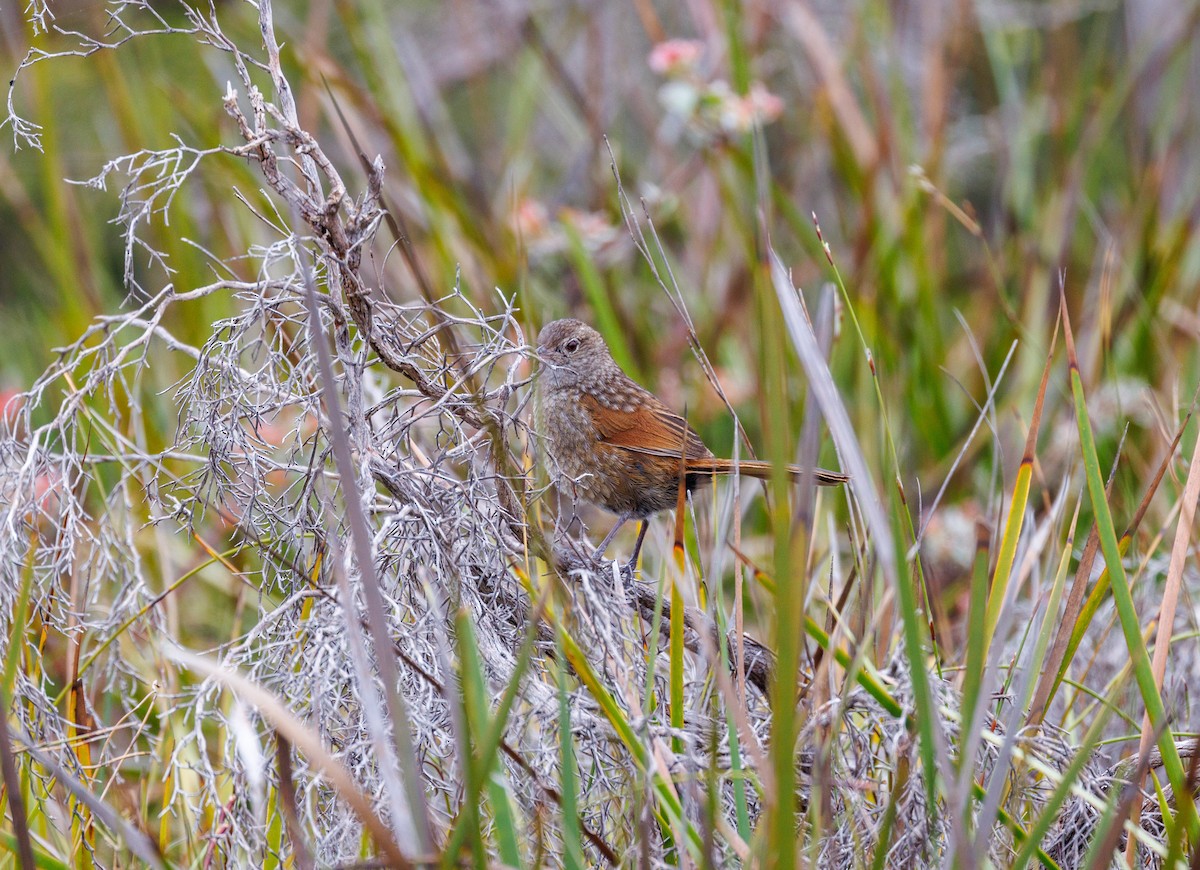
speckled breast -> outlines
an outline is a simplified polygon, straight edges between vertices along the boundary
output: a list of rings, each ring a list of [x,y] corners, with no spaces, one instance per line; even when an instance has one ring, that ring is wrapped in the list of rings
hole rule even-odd
[[[590,414],[580,401],[582,393],[578,389],[560,388],[547,391],[539,390],[535,407],[535,421],[538,431],[544,438],[550,472],[561,494],[568,498],[595,504],[613,513],[643,518],[674,506],[677,498],[678,477],[677,466],[672,461],[611,446],[601,440]],[[707,478],[688,475],[687,485],[689,490],[706,483]]]

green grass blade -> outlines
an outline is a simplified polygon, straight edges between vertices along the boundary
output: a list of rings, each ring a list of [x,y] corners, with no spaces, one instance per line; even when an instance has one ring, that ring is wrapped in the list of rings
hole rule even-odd
[[[1107,567],[1110,575],[1113,595],[1136,681],[1152,725],[1159,734],[1158,745],[1162,754],[1163,764],[1176,795],[1187,794],[1184,770],[1171,729],[1167,726],[1165,709],[1156,685],[1138,617],[1127,580],[1120,548],[1107,501],[1086,404],[1064,295],[1061,302],[1068,353],[1071,384],[1089,494]],[[1199,825],[1194,804],[1189,800],[1183,800],[1177,810],[1194,833]]]
[[[578,771],[574,750],[567,690],[566,665],[564,656],[557,670],[558,674],[560,769],[560,778],[562,801],[563,844],[564,848],[562,859],[567,870],[582,870],[586,866],[581,849],[582,837],[578,821]]]
[[[1006,594],[1017,547],[1019,543],[1029,496],[1037,440],[1058,332],[1056,325],[1046,358],[1021,461],[1014,487],[989,596],[984,627],[983,647],[986,654],[990,647]]]

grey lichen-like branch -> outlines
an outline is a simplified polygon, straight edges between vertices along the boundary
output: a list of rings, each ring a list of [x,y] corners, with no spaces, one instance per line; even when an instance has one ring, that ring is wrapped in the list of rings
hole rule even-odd
[[[670,629],[671,604],[654,584],[623,575],[541,532],[529,508],[540,493],[524,471],[538,440],[522,420],[528,350],[512,298],[500,292],[482,302],[452,286],[442,298],[396,306],[363,276],[364,259],[379,253],[385,177],[382,159],[366,160],[363,190],[350,191],[332,154],[299,121],[291,85],[283,71],[271,0],[219,6],[222,17],[253,10],[264,49],[244,49],[221,28],[216,4],[178,3],[184,23],[169,24],[161,3],[110,3],[104,35],[57,30],[50,7],[36,2],[28,12],[38,28],[68,41],[62,50],[32,49],[21,66],[120,49],[134,38],[188,37],[220,53],[233,80],[219,94],[233,127],[225,140],[142,150],[106,162],[88,184],[98,189],[123,176],[120,212],[128,309],[98,318],[30,388],[18,413],[0,419],[0,634],[13,637],[14,603],[25,595],[47,632],[78,646],[71,674],[54,674],[46,646],[31,643],[15,680],[13,717],[38,753],[19,757],[41,795],[92,782],[96,769],[136,783],[158,764],[171,783],[160,812],[230,866],[256,866],[293,856],[322,867],[359,859],[366,830],[405,861],[428,847],[388,843],[376,820],[387,819],[398,834],[433,830],[433,849],[460,819],[470,757],[461,742],[462,663],[455,661],[455,615],[471,619],[487,689],[516,691],[492,773],[510,802],[556,848],[564,835],[561,746],[572,745],[587,787],[575,795],[587,861],[619,864],[636,845],[660,863],[670,848],[647,821],[656,809],[602,705],[584,686],[559,695],[556,631],[569,632],[630,726],[637,748],[667,771],[690,823],[707,812],[706,782],[717,782],[716,861],[737,863],[735,780],[742,785],[749,819],[761,811],[755,748],[771,742],[773,656],[767,646],[721,631],[708,611],[685,608],[684,722],[671,725],[664,655],[649,663]],[[838,697],[810,705],[797,749],[802,804],[810,800],[817,772],[838,825],[816,835],[819,866],[856,867],[854,848],[879,833],[896,771],[912,761],[907,725],[852,684]],[[217,277],[186,287],[148,236],[212,166],[236,158],[254,162],[268,191],[257,198],[232,190],[254,229],[235,265],[201,249]],[[206,668],[185,675],[161,651],[174,647],[192,601],[230,603],[230,635],[209,649]],[[924,813],[922,782],[914,775],[896,796],[898,836],[888,862],[905,867],[946,836]],[[744,648],[748,691],[731,729],[719,662],[722,648]],[[259,799],[266,783],[284,787],[289,839],[302,827],[309,849],[278,841]],[[561,623],[554,626],[520,581],[541,560],[551,565]],[[197,341],[175,323],[215,296],[232,311]],[[16,113],[10,86],[7,123],[21,144],[37,146],[39,130]],[[287,702],[290,753],[276,754],[279,709],[264,706],[266,697]],[[899,705],[912,709],[908,675],[898,666],[884,674]],[[401,726],[412,744],[397,775],[387,756]],[[941,706],[954,709],[947,683],[935,682]],[[116,819],[109,834],[143,841]],[[171,414],[147,404],[160,394],[170,398]],[[340,791],[322,774],[336,758]],[[229,704],[233,673],[245,707]],[[404,379],[397,387],[375,361]],[[740,742],[736,774],[731,730]]]

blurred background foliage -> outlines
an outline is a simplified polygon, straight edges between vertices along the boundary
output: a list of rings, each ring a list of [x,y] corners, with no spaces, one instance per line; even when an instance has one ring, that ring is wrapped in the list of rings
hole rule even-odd
[[[757,446],[768,414],[795,411],[765,407],[759,347],[770,324],[763,301],[762,225],[809,298],[834,275],[812,222],[815,214],[864,329],[904,469],[940,481],[974,421],[979,401],[1015,340],[1023,342],[996,400],[1004,469],[970,452],[955,485],[974,492],[997,471],[1012,474],[1063,283],[1077,324],[1085,383],[1105,383],[1093,413],[1110,448],[1130,416],[1129,462],[1145,470],[1197,376],[1200,168],[1198,5],[1178,2],[733,2],[412,2],[315,0],[280,4],[276,14],[302,117],[351,179],[363,179],[347,127],[368,157],[381,154],[388,168],[387,202],[410,236],[423,276],[385,244],[373,251],[376,291],[402,301],[443,294],[456,283],[485,311],[499,306],[494,289],[517,295],[531,332],[554,316],[577,315],[600,327],[629,371],[682,410],[720,452],[732,448],[728,414],[688,357],[686,328],[630,239],[620,214],[609,149],[634,208],[653,219],[697,331]],[[119,173],[102,190],[62,182],[89,179],[117,155],[172,147],[171,131],[197,149],[238,143],[222,104],[228,60],[186,36],[169,34],[24,69],[12,94],[17,113],[40,124],[43,150],[0,151],[0,388],[22,388],[96,315],[119,308],[124,296]],[[145,233],[169,258],[170,276],[134,258],[142,287],[195,286],[254,266],[239,258],[265,232],[233,194],[264,205],[255,169],[235,157],[211,157]],[[869,455],[884,448],[871,374],[857,342],[842,340],[833,349],[833,365]],[[64,35],[38,36],[11,3],[3,11],[3,61],[12,71],[33,42],[46,51],[72,47]],[[60,29],[104,32],[106,4],[64,1],[51,7]],[[252,5],[225,1],[216,8],[230,37],[252,45],[257,31]],[[170,329],[199,344],[226,304],[215,295]],[[1068,461],[1071,448],[1054,441],[1040,462]],[[170,3],[160,5],[165,22],[184,25]],[[1061,384],[1052,388],[1051,408],[1066,398]],[[183,373],[163,371],[163,387]]]
[[[1200,4],[1191,0],[924,0],[715,0],[598,2],[293,0],[276,4],[276,24],[303,125],[316,134],[355,192],[364,184],[358,150],[387,164],[386,201],[415,254],[382,231],[364,262],[375,293],[405,303],[463,293],[445,304],[502,310],[501,294],[518,298],[529,341],[549,319],[575,315],[599,327],[628,371],[688,417],[718,454],[732,451],[730,416],[690,355],[688,326],[654,278],[669,267],[697,332],[755,448],[779,457],[771,432],[799,432],[804,384],[783,333],[765,259],[764,229],[814,309],[825,285],[840,279],[864,333],[870,364],[845,317],[830,362],[871,469],[892,469],[889,439],[913,514],[951,471],[949,511],[927,535],[932,586],[947,562],[964,574],[974,554],[973,519],[987,518],[998,535],[1064,288],[1072,318],[1103,465],[1127,435],[1112,501],[1121,527],[1158,464],[1200,378],[1200,39]],[[97,317],[119,310],[128,294],[120,170],[108,175],[105,189],[85,183],[123,153],[241,144],[221,101],[234,74],[228,57],[181,33],[162,33],[93,54],[25,67],[10,95],[16,113],[40,125],[40,148],[0,148],[0,399],[30,382]],[[135,247],[129,269],[142,290],[198,287],[221,277],[260,278],[255,246],[276,240],[279,219],[256,166],[230,155],[210,155],[140,236],[166,260]],[[240,635],[253,555],[237,554],[239,572],[206,575],[205,606],[180,607],[180,643],[200,644]],[[1035,513],[1079,460],[1071,400],[1060,363],[1050,384],[1032,504]],[[177,415],[171,391],[193,361],[156,347],[140,407],[150,450],[169,442]],[[39,34],[14,3],[0,8],[0,52],[11,75],[30,49],[68,52],[77,44],[65,33]],[[163,325],[197,347],[240,303],[216,293],[171,311]],[[51,7],[58,27],[121,39],[103,3],[66,0]],[[259,44],[253,4],[214,2],[225,32],[242,47]],[[649,264],[625,227],[618,190],[660,235],[664,256]],[[1017,341],[987,423],[993,437],[970,438],[979,408]],[[1147,527],[1164,526],[1182,486],[1173,474]],[[174,3],[156,6],[164,24],[187,26]],[[198,557],[188,539],[175,539],[180,564]],[[781,371],[788,402],[773,399]]]

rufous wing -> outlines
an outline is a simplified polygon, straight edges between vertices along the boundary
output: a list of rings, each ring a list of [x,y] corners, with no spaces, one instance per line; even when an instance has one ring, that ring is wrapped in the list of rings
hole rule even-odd
[[[601,441],[607,445],[635,453],[678,459],[684,449],[687,459],[712,456],[699,436],[684,420],[656,399],[650,398],[633,411],[610,408],[589,395],[584,395],[581,401],[589,413]]]

